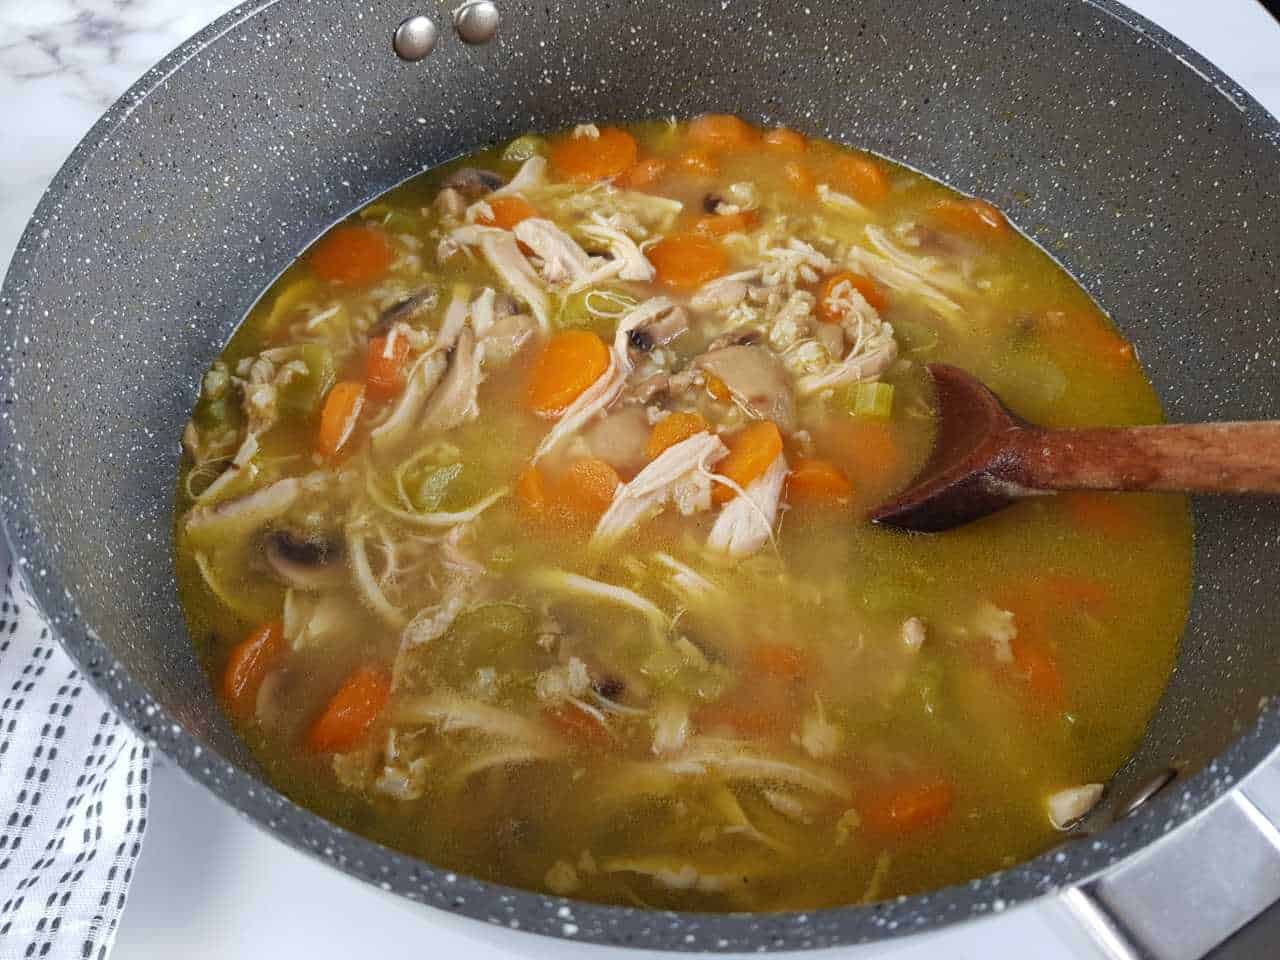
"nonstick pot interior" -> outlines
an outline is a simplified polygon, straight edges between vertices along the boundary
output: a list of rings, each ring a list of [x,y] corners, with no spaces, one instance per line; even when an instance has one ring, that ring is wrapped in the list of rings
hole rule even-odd
[[[21,243],[0,300],[0,483],[9,536],[34,590],[73,655],[129,721],[214,791],[287,840],[402,895],[483,919],[583,940],[711,950],[830,946],[915,930],[983,913],[996,901],[1014,903],[1093,874],[1196,812],[1273,748],[1280,725],[1263,703],[1280,685],[1274,642],[1280,620],[1280,509],[1265,501],[1222,500],[1197,504],[1197,591],[1178,669],[1140,753],[1112,787],[1115,799],[1153,772],[1173,766],[1185,773],[1158,798],[1095,838],[969,885],[871,907],[758,917],[674,915],[588,905],[506,889],[445,873],[337,829],[267,787],[219,713],[192,653],[173,587],[171,516],[179,436],[203,372],[259,292],[312,238],[345,213],[417,170],[514,134],[584,121],[728,111],[877,150],[1002,205],[1019,225],[1067,265],[1134,339],[1175,420],[1244,419],[1280,414],[1275,316],[1280,228],[1280,132],[1275,121],[1206,62],[1114,3],[940,0],[925,5],[855,0],[505,3],[499,40],[468,48],[449,35],[425,62],[402,64],[390,53],[391,30],[412,9],[393,1],[281,0],[241,7],[185,45],[141,81],[92,131],[54,183]]]

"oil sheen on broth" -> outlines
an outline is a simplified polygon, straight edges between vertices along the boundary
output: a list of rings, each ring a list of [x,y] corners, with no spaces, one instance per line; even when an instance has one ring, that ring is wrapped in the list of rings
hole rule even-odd
[[[200,655],[231,718],[279,788],[342,825],[429,861],[495,881],[601,901],[690,910],[777,910],[864,902],[963,881],[1052,847],[1135,746],[1171,671],[1190,589],[1191,529],[1184,499],[1083,493],[1039,498],[952,533],[917,537],[872,528],[865,512],[904,485],[927,457],[934,425],[925,362],[946,361],[975,373],[1027,419],[1057,426],[1159,422],[1162,409],[1131,348],[1070,278],[991,207],[880,158],[783,130],[760,131],[728,116],[531,136],[418,176],[330,230],[266,293],[206,377],[185,441],[177,520],[181,593]]]

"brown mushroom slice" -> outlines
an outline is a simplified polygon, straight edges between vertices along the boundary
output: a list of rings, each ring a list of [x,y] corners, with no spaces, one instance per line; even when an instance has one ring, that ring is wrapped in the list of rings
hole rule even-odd
[[[462,167],[451,174],[442,182],[442,189],[454,189],[469,201],[474,201],[503,187],[506,182],[497,172],[471,167]]]
[[[648,461],[646,448],[651,430],[648,418],[643,408],[635,405],[615,409],[594,423],[584,432],[583,437],[594,456],[608,463],[621,474],[631,476],[643,469]]]
[[[343,586],[348,580],[343,544],[340,537],[301,532],[286,528],[268,530],[262,539],[263,556],[272,575],[286,585],[302,591],[320,591]]]
[[[773,421],[783,432],[791,432],[795,425],[795,404],[786,370],[779,359],[765,347],[754,345],[733,345],[704,353],[696,362],[697,367],[721,379],[736,400],[760,418]]]
[[[370,331],[371,335],[385,335],[396,323],[411,323],[436,306],[439,300],[438,292],[435,286],[428,285],[388,308],[381,313],[378,321]]]

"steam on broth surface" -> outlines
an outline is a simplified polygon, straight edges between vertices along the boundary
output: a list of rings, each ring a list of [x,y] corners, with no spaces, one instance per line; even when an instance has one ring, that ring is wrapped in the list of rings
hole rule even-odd
[[[865,512],[904,486],[928,455],[934,424],[925,362],[945,361],[974,372],[1025,418],[1053,426],[1159,422],[1162,410],[1130,347],[1073,281],[990,206],[874,156],[784,130],[760,131],[730,116],[532,135],[416,177],[329,231],[264,296],[207,375],[185,438],[177,520],[179,584],[194,638],[229,715],[281,790],[347,827],[441,865],[509,884],[607,902],[692,910],[777,910],[863,902],[967,880],[1051,847],[1135,746],[1171,671],[1190,589],[1191,527],[1183,498],[1078,494],[1043,497],[946,535],[912,536],[871,528]]]

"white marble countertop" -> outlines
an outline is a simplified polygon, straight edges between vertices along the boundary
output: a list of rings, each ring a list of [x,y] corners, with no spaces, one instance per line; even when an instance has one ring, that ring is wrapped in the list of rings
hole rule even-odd
[[[406,903],[382,895],[291,850],[255,828],[161,762],[153,780],[150,830],[116,945],[116,956],[128,960],[232,960],[263,957],[349,960],[353,956],[405,957],[440,954],[473,960],[512,956],[509,944],[497,946],[481,925],[423,913]],[[0,0],[0,227],[0,264],[6,264],[40,193],[77,140],[124,89],[173,46],[233,5],[229,0]],[[1130,5],[1203,53],[1276,114],[1280,116],[1280,27],[1252,0],[1129,0]],[[1079,955],[1068,933],[1048,911],[1029,907],[960,928],[879,947],[857,948],[826,954],[848,960],[875,957],[915,960],[944,956],[952,958],[1067,960]],[[560,943],[526,936],[516,948],[525,956],[564,956]]]

